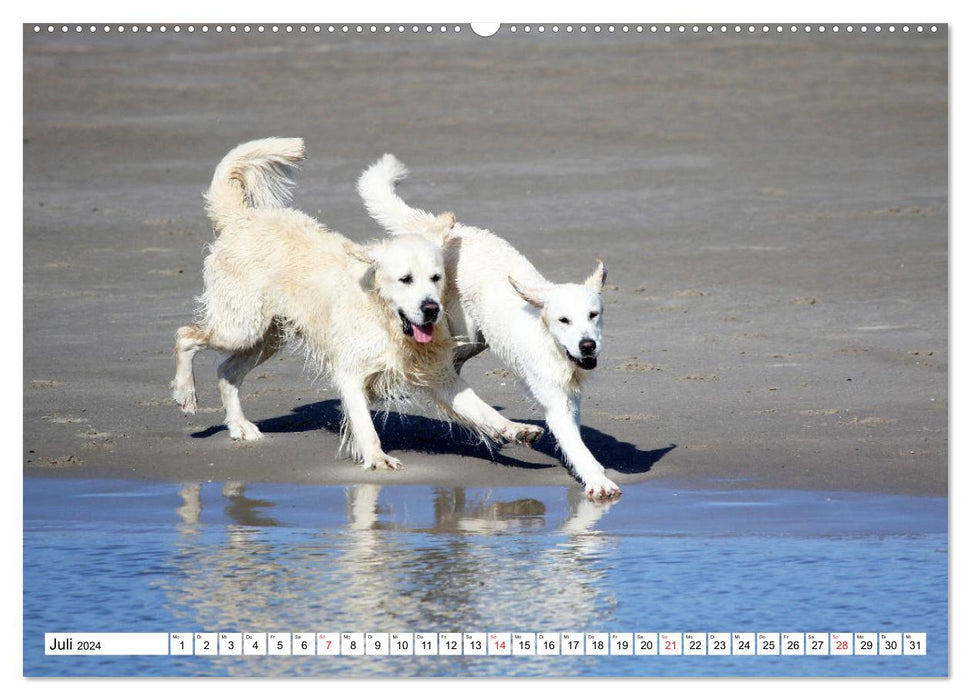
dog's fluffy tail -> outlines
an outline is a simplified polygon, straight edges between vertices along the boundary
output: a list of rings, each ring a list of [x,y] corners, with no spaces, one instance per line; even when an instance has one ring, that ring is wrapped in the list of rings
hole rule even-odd
[[[234,219],[242,215],[250,208],[269,208],[285,206],[291,200],[292,171],[305,155],[303,139],[298,138],[269,138],[244,143],[231,150],[217,166],[210,188],[204,195],[207,212],[217,233],[222,230]]]
[[[395,183],[405,178],[408,173],[407,168],[393,154],[385,154],[362,174],[358,182],[358,191],[370,215],[390,233],[395,235],[411,233],[424,234],[433,229],[438,217],[428,212],[409,206],[395,193]]]

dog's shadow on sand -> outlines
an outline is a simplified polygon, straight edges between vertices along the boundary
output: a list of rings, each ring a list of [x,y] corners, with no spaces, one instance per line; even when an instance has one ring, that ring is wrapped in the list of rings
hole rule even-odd
[[[533,450],[557,462],[551,465],[549,460],[531,461],[514,456],[510,449],[500,451],[478,442],[462,427],[445,421],[419,415],[410,415],[392,411],[372,413],[385,452],[404,451],[441,455],[452,455],[485,459],[501,465],[532,469],[559,467],[560,452],[552,435],[547,430]],[[644,450],[591,427],[581,426],[581,435],[586,445],[603,465],[622,474],[645,474],[676,445],[650,450]],[[291,433],[323,430],[339,435],[342,415],[339,400],[331,399],[296,407],[290,414],[255,422],[257,426],[264,434]],[[225,426],[218,425],[190,434],[194,438],[207,438],[226,430]],[[536,424],[545,429],[545,424],[535,421],[522,421]],[[517,450],[518,454],[525,455],[529,451]]]

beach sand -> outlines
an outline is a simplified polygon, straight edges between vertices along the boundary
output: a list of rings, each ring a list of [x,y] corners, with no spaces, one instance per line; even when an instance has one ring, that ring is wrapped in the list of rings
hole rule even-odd
[[[381,430],[385,447],[407,465],[398,473],[366,472],[338,454],[339,407],[333,390],[307,373],[302,356],[284,353],[254,371],[244,384],[243,409],[267,436],[257,444],[233,444],[222,426],[213,352],[196,357],[200,412],[185,418],[170,399],[173,333],[193,318],[205,245],[213,238],[200,198],[219,159],[239,142],[273,135],[304,137],[309,157],[297,174],[296,206],[357,241],[380,236],[354,191],[358,173],[384,152],[394,152],[413,172],[400,189],[408,202],[505,236],[552,281],[581,281],[601,257],[608,266],[603,354],[584,395],[584,438],[615,480],[628,492],[665,476],[710,487],[865,491],[940,496],[948,492],[948,179],[947,34],[859,35],[656,36],[645,34],[474,36],[465,26],[460,34],[255,33],[36,33],[24,29],[24,475],[331,484],[566,485],[573,483],[547,437],[537,450],[508,446],[493,455],[431,417],[391,415]],[[465,365],[464,375],[481,396],[515,420],[542,421],[542,412],[488,352]]]

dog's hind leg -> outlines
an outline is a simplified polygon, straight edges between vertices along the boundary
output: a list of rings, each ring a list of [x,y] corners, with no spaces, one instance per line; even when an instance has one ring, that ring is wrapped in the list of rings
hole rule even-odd
[[[592,499],[611,499],[619,496],[621,492],[619,487],[606,477],[604,468],[587,448],[580,435],[580,421],[579,400],[575,398],[557,397],[560,399],[543,402],[541,397],[536,397],[542,401],[546,409],[545,418],[548,426],[554,435],[563,453],[565,460],[582,482],[587,496]]]
[[[170,385],[173,390],[173,398],[186,415],[194,415],[197,405],[193,367],[193,358],[196,353],[208,347],[208,334],[200,325],[181,327],[176,334],[176,342],[174,351],[176,359],[176,370],[175,377]]]
[[[519,444],[534,444],[545,432],[537,426],[510,421],[481,399],[465,381],[456,375],[452,381],[442,387],[433,389],[432,393],[438,407],[446,416],[472,429],[476,434],[496,442],[510,441]]]
[[[272,357],[279,348],[281,343],[279,330],[274,323],[269,328],[262,341],[252,348],[234,353],[220,364],[218,369],[219,387],[226,416],[225,423],[230,433],[230,437],[235,440],[252,441],[262,439],[262,434],[256,425],[247,420],[242,411],[239,394],[245,376],[254,368]]]
[[[350,377],[337,378],[336,384],[341,396],[344,419],[344,440],[349,442],[349,448],[354,457],[362,463],[365,469],[379,468],[393,470],[401,469],[403,465],[400,461],[384,453],[371,416],[366,392],[358,379]]]

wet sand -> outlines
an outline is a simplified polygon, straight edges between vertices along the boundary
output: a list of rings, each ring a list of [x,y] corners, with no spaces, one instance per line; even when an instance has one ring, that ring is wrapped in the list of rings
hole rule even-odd
[[[333,390],[311,382],[300,356],[287,353],[258,368],[244,384],[243,409],[267,436],[260,444],[232,444],[221,422],[213,353],[196,358],[200,413],[185,419],[169,399],[173,332],[192,318],[205,245],[212,235],[200,201],[217,161],[238,142],[271,135],[304,137],[310,157],[298,174],[295,205],[357,241],[378,236],[353,189],[360,169],[388,150],[413,170],[401,191],[417,207],[450,212],[508,238],[553,281],[580,281],[600,256],[608,263],[604,353],[584,396],[584,436],[611,476],[629,491],[666,476],[709,487],[871,491],[936,496],[947,494],[948,355],[947,330],[947,36],[939,35],[733,37],[510,35],[482,39],[465,30],[457,36],[251,35],[24,35],[24,475],[299,483],[415,483],[460,486],[572,484],[548,438],[535,451],[510,446],[492,455],[432,418],[391,416],[381,431],[385,447],[407,464],[400,474],[365,472],[337,454],[339,411]],[[542,413],[488,353],[467,364],[463,374],[482,396],[514,419],[540,422]]]

